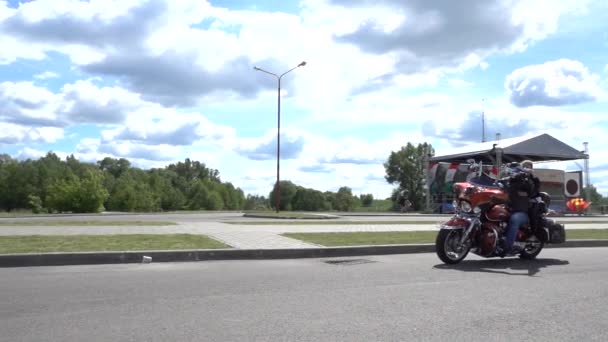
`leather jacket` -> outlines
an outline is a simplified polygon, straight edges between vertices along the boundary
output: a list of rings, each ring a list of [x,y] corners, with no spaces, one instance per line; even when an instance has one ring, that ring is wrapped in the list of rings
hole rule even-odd
[[[523,212],[527,212],[530,205],[530,198],[537,197],[540,189],[540,183],[539,179],[531,174],[522,172],[510,177],[507,192],[508,192],[510,201],[509,206],[512,212],[518,211]]]

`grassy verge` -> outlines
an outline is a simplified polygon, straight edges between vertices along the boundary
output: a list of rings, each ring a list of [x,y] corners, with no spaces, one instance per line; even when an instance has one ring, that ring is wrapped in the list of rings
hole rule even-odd
[[[344,221],[342,220],[338,221],[334,220],[322,221],[314,221],[307,220],[303,221],[225,221],[222,223],[241,225],[368,225],[372,224],[383,225],[438,225],[441,220],[433,221],[425,221],[421,220],[415,221],[376,221],[372,220],[368,221]]]
[[[285,233],[284,236],[328,247],[335,246],[379,245],[398,244],[433,243],[438,232],[434,231],[414,231],[412,232],[363,232],[341,233]]]
[[[357,207],[352,211],[357,212],[388,212],[392,210],[393,208],[393,202],[389,200],[380,200],[374,199],[371,205],[367,207],[362,206],[358,207]]]
[[[341,233],[285,233],[284,236],[328,247],[335,246],[379,245],[401,244],[434,243],[438,231],[413,231],[411,232],[363,232]],[[567,231],[567,240],[584,239],[608,239],[608,229],[580,229]]]
[[[176,223],[167,221],[65,221],[43,220],[38,221],[0,221],[0,226],[159,226],[176,225]]]
[[[608,239],[608,229],[578,229],[568,230],[566,224],[566,236],[568,240],[573,239]]]
[[[266,218],[289,219],[322,219],[335,218],[335,217],[322,214],[317,214],[298,212],[294,212],[286,211],[278,213],[274,211],[248,211],[243,215],[246,217],[261,217]]]
[[[0,236],[0,254],[31,253],[60,252],[116,251],[157,250],[211,249],[226,248],[231,247],[203,235],[177,234],[166,235],[144,234],[134,234],[132,235],[78,235],[44,236],[40,235],[30,236]]]

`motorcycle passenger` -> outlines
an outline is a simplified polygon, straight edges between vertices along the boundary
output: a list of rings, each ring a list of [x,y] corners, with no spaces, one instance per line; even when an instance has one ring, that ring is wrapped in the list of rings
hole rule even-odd
[[[530,199],[538,195],[540,183],[539,179],[532,174],[533,164],[531,160],[526,160],[521,163],[521,167],[516,167],[512,169],[512,174],[509,178],[507,190],[509,197],[509,207],[511,214],[508,225],[507,231],[505,235],[503,250],[498,252],[503,256],[507,254],[516,255],[524,249],[521,245],[515,244],[515,240],[520,227],[525,224],[529,223],[528,211],[530,204]]]

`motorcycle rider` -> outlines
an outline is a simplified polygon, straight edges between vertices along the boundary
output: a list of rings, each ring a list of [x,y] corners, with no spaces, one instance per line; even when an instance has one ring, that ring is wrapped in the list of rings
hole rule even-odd
[[[511,214],[502,249],[498,251],[499,255],[504,256],[508,254],[515,255],[522,251],[523,247],[519,244],[515,244],[515,240],[520,227],[529,222],[529,217],[528,212],[530,205],[530,199],[538,196],[540,184],[539,179],[532,174],[533,164],[531,160],[526,160],[521,163],[521,166],[516,166],[512,169],[512,173],[507,182],[507,191],[509,195],[509,207]]]

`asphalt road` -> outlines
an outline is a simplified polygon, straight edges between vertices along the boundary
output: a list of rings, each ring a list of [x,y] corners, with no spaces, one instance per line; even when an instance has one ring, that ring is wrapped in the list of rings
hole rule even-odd
[[[0,269],[0,341],[428,341],[608,341],[608,248],[544,250],[537,261],[525,262],[518,259],[484,259],[469,257],[461,265],[448,267],[441,264],[434,254],[365,257],[357,263],[351,261],[360,258],[253,261],[229,261],[124,265],[46,267]],[[329,260],[351,260],[345,264],[327,264]]]

